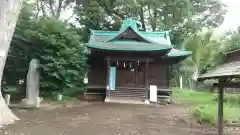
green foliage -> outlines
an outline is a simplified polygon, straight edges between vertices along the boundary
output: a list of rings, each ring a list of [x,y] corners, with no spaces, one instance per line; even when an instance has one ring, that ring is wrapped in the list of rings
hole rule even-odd
[[[224,98],[225,102],[226,100],[228,104],[235,105],[240,105],[240,94],[236,93],[234,94],[230,93],[226,94],[228,93],[225,93]]]
[[[37,46],[39,51],[35,55],[41,62],[42,83],[42,87],[47,88],[54,90],[62,90],[68,87],[83,86],[83,78],[85,75],[87,68],[86,62],[87,58],[87,53],[85,53],[85,48],[82,42],[81,43],[81,38],[78,34],[74,29],[69,29],[68,25],[63,22],[54,19],[48,18],[41,18],[34,27],[38,30],[31,32],[32,38],[31,36],[32,44]]]
[[[196,118],[198,122],[203,123],[209,123],[215,126],[217,126],[218,118],[217,119],[218,109],[218,105],[216,104],[208,104],[204,105],[199,105],[195,108],[194,109],[192,115]],[[239,112],[240,114],[239,106],[233,106],[230,104],[224,104],[224,113],[223,117],[224,123],[230,124],[238,122],[240,119]]]
[[[191,51],[192,55],[190,56],[182,62],[180,67],[178,73],[179,76],[183,76],[185,80],[189,79],[193,80],[190,82],[194,82],[197,78],[199,74],[201,74],[205,73],[210,70],[213,69],[220,64],[225,60],[225,56],[221,53],[224,52],[227,48],[227,47],[222,40],[217,40],[213,39],[213,31],[211,30],[204,33],[194,34],[196,35],[191,36],[184,41],[182,45],[182,49],[184,50]]]
[[[228,48],[229,49],[225,51],[231,51],[240,49],[240,26],[237,31],[232,31],[234,32],[228,33],[230,34],[226,36],[229,38],[227,38],[225,43]]]
[[[214,67],[220,63],[223,59],[221,53],[226,48],[222,47],[225,45],[222,43],[212,39],[212,32],[210,31],[203,35],[196,35],[191,38],[187,39],[183,44],[183,49],[188,51],[192,51],[194,53],[182,64],[185,66],[185,70],[187,67],[189,71],[195,72],[197,69],[199,73],[202,73],[205,69],[205,71]]]
[[[62,21],[58,20],[54,18],[43,17],[36,19],[33,15],[33,11],[31,11],[32,5],[25,4],[20,16],[16,31],[14,35],[10,53],[16,57],[24,58],[23,60],[26,70],[29,62],[32,58],[36,58],[40,60],[41,82],[41,87],[45,90],[54,90],[61,91],[66,88],[73,87],[84,87],[83,80],[87,70],[87,51],[82,41],[81,42],[81,37],[78,33],[73,27]],[[14,51],[18,51],[18,54],[14,53]]]
[[[183,90],[175,88],[173,90],[173,96],[175,100],[176,98],[177,102],[181,103],[194,105],[201,104],[207,104],[213,102],[216,97],[217,96],[211,93],[203,92],[197,92],[190,90],[185,89]]]
[[[210,123],[216,126],[217,122],[217,105],[215,104],[216,105],[212,105],[206,104],[208,105],[200,105],[195,108],[192,114],[193,114],[193,115],[197,120],[200,123]]]
[[[171,38],[172,44],[177,45],[174,47],[182,49],[182,43],[189,37],[194,37],[203,27],[210,28],[214,28],[219,26],[223,21],[224,16],[227,11],[223,8],[226,6],[217,1],[191,0],[90,0],[87,6],[77,6],[76,9],[77,20],[82,27],[79,32],[83,35],[83,41],[87,42],[89,37],[89,29],[102,30],[107,30],[116,31],[119,29],[123,19],[126,17],[135,17],[141,22],[142,26],[141,30],[146,31],[154,31],[171,30]],[[195,73],[198,68],[204,60],[197,56],[204,51],[204,54],[213,55],[210,58],[216,57],[218,52],[213,52],[209,53],[202,49],[200,49],[199,53],[195,53],[193,54],[198,58],[194,58],[194,61],[190,61],[189,65],[193,65],[194,62],[194,66],[189,66],[187,67],[191,67],[191,72],[186,73],[188,77],[193,74],[193,69]],[[173,82],[178,78],[175,74],[179,74],[179,65],[177,65],[172,68],[171,67]],[[215,60],[209,60],[209,62],[203,66],[203,70],[207,69],[207,70],[217,65],[211,62]],[[203,46],[195,45],[200,43],[198,43],[191,43],[191,46],[195,47],[198,49]],[[218,43],[211,43],[215,44],[213,48],[217,48]],[[217,60],[216,63],[220,63]]]
[[[198,122],[203,123],[209,123],[213,125],[217,125],[217,114],[218,116],[217,110],[218,112],[217,106],[218,108],[217,99],[217,94],[213,93],[205,92],[198,92],[190,90],[174,88],[173,91],[173,98],[177,100],[179,104],[180,103],[183,104],[190,105],[192,115],[196,118]],[[224,118],[223,118],[225,123],[232,123],[235,121],[239,121],[240,119],[239,112],[240,114],[239,105],[240,100],[240,95],[238,94],[229,94],[225,93],[224,102]]]
[[[141,21],[142,25],[142,30],[146,31],[147,27],[150,31],[171,30],[173,44],[181,44],[186,37],[187,36],[192,35],[199,31],[203,27],[216,27],[220,25],[223,21],[224,15],[226,11],[223,4],[218,1],[189,0],[89,0],[89,4],[86,6],[78,6],[76,11],[77,19],[80,25],[83,25],[82,32],[86,35],[87,30],[91,29],[102,30],[118,30],[122,21],[126,17],[137,17]],[[209,12],[208,14],[204,13],[207,11]]]
[[[84,94],[84,91],[87,89],[81,88],[67,88],[65,89],[64,89],[62,93],[61,93],[63,97],[63,101],[72,101],[79,100],[80,96]],[[55,101],[57,100],[57,96],[59,93],[59,91],[41,91],[41,96],[45,99],[49,100],[53,100]]]
[[[185,48],[180,46],[186,37],[193,37],[203,27],[217,27],[222,23],[225,12],[224,7],[220,2],[216,1],[190,0],[90,0],[82,6],[81,4],[74,0],[64,0],[60,8],[61,3],[56,6],[56,0],[47,1],[45,0],[41,0],[38,2],[43,2],[39,9],[35,9],[35,6],[26,4],[21,14],[9,54],[13,55],[15,57],[24,59],[20,62],[20,60],[11,59],[8,61],[14,61],[7,65],[13,69],[20,68],[15,66],[23,63],[28,63],[32,57],[41,59],[42,81],[47,83],[42,83],[43,87],[47,87],[53,89],[62,89],[76,85],[83,85],[81,80],[87,68],[85,65],[86,55],[84,52],[84,48],[81,44],[88,41],[89,33],[89,29],[102,30],[110,30],[115,31],[119,29],[124,17],[136,17],[142,22],[142,30],[158,31],[163,30],[171,30],[171,35],[172,43],[177,45],[176,48]],[[195,51],[194,56],[189,62],[186,67],[192,67],[191,72],[194,71],[203,70],[211,68],[217,64],[210,63],[215,60],[209,60],[206,65],[201,66],[205,59],[199,57],[200,53],[216,56],[217,53],[210,53],[206,51],[208,49],[201,49],[202,45],[195,45],[195,41],[191,46],[196,46],[195,49],[200,51]],[[59,19],[59,13],[72,2],[76,2],[75,13],[76,19],[81,27],[77,28],[55,19]],[[51,11],[51,7],[52,3],[54,8],[52,16],[48,15],[39,19],[38,12]],[[175,73],[179,73],[179,66],[175,66],[172,71],[175,70]],[[218,43],[213,43],[215,49]],[[20,67],[26,69],[28,66]],[[205,14],[207,10],[209,13]]]
[[[63,100],[58,102],[71,101],[78,101],[78,98],[75,96],[74,96],[67,94],[63,94],[62,97],[63,95],[62,99]],[[57,95],[60,93],[56,92],[52,92],[51,95],[47,96],[49,97],[43,97],[50,100],[59,101],[57,99]]]
[[[13,37],[9,51],[4,71],[4,75],[3,76],[5,80],[6,78],[8,86],[9,85],[16,85],[16,79],[21,79],[25,78],[27,72],[28,66],[29,61],[30,63],[30,57],[32,53],[32,51],[30,51],[32,47],[32,46],[29,42],[30,37],[31,35],[29,34],[31,30],[32,25],[35,23],[33,18],[33,14],[32,10],[34,10],[34,8],[29,4],[24,3],[24,5],[20,13],[15,31]]]

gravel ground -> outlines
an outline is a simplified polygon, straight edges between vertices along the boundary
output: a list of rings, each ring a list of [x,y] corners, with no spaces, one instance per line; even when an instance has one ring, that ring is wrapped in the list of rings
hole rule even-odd
[[[184,106],[176,105],[159,106],[153,105],[133,105],[121,104],[99,103],[89,103],[79,102],[76,104],[67,104],[63,106],[62,105],[54,104],[46,105],[40,109],[36,110],[28,110],[16,109],[12,111],[21,119],[14,124],[8,126],[0,132],[1,135],[70,135],[216,135],[216,130],[209,128],[205,125],[200,125],[194,122],[187,112],[186,108]],[[231,134],[229,130],[228,135]]]

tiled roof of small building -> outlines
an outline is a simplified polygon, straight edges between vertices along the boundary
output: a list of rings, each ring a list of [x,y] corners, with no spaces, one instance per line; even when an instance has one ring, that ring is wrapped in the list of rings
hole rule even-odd
[[[238,61],[234,61],[226,63],[223,64],[214,69],[213,70],[199,76],[198,78],[199,80],[204,79],[213,79],[221,77],[227,77],[236,76],[240,76],[240,60]]]
[[[199,76],[198,79],[201,80],[211,79],[223,77],[240,77],[240,50],[238,49],[237,49],[225,53],[226,59],[224,63],[211,71],[208,72]]]

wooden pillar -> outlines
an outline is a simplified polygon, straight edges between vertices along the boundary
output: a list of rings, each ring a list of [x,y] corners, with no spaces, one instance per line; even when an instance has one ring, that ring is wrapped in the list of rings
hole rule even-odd
[[[109,74],[110,70],[110,57],[107,57],[106,61],[107,59],[107,70],[106,83],[106,98],[108,98],[109,100],[110,96],[109,85],[109,80],[110,72]]]
[[[149,60],[146,60],[145,69],[145,101],[149,101],[149,88],[148,79],[149,65]]]
[[[223,135],[223,104],[224,92],[224,88],[222,83],[224,83],[224,82],[223,80],[219,80],[219,84],[218,91],[219,89],[218,104],[218,135]]]

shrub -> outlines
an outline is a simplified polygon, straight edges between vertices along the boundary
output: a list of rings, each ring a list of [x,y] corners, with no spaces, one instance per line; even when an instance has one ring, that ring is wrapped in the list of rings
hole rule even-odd
[[[210,105],[206,104],[208,105],[200,105],[195,108],[193,108],[193,115],[197,120],[200,123],[211,123],[212,125],[216,125],[217,121],[217,109],[216,105]]]
[[[198,92],[190,90],[185,90],[187,89],[182,90],[174,88],[173,91],[173,96],[180,102],[178,103],[183,103],[191,106],[191,111],[192,115],[196,118],[198,122],[203,123],[209,123],[213,125],[217,125],[218,111],[218,102],[217,104],[218,99],[217,94],[212,93],[208,92]],[[225,93],[224,98],[224,108],[223,119],[225,123],[233,123],[240,122],[240,95],[238,94],[231,94]]]

